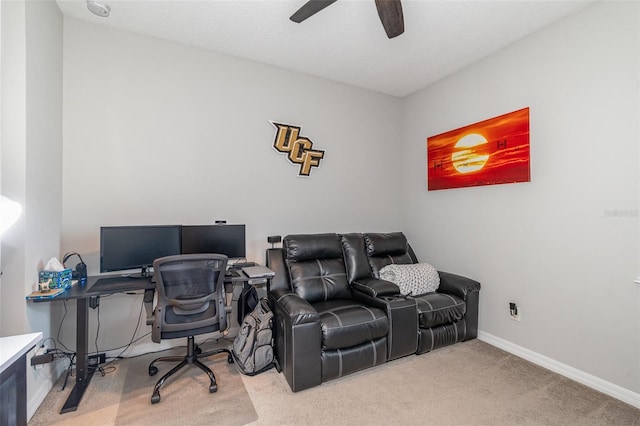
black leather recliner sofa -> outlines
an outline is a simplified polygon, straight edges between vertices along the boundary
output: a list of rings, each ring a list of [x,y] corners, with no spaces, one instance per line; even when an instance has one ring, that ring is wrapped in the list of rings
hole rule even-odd
[[[284,238],[282,247],[267,250],[267,264],[276,274],[271,282],[268,296],[274,312],[275,355],[293,392],[313,387],[327,381],[410,354],[419,354],[448,345],[477,337],[479,283],[468,278],[439,271],[440,283],[438,291],[420,295],[402,295],[397,284],[380,279],[380,271],[385,265],[417,263],[417,258],[403,233],[341,234],[329,233],[321,234],[289,235]]]

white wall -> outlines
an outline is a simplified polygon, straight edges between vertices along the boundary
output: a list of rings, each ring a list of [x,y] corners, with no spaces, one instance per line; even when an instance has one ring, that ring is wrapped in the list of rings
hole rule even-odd
[[[25,6],[24,2],[0,3],[2,13],[2,94],[2,193],[24,206],[26,199],[26,39]],[[0,287],[3,308],[0,312],[0,331],[3,336],[25,333],[23,321],[13,322],[13,318],[25,319],[25,303],[14,303],[23,295],[25,251],[24,237],[25,231],[25,215],[22,215],[18,220],[2,237],[2,279]]]
[[[20,202],[23,207],[23,214],[17,223],[2,238],[2,267],[0,331],[2,336],[42,331],[45,337],[51,337],[55,310],[52,305],[27,303],[24,297],[33,290],[39,272],[50,257],[59,255],[60,245],[62,202],[62,15],[54,2],[30,0],[2,2],[2,168],[2,193]],[[28,412],[29,418],[52,386],[53,365],[39,370],[28,369],[27,388]]]
[[[403,201],[405,226],[420,258],[442,269],[471,276],[482,282],[480,297],[480,330],[636,393],[640,391],[640,313],[638,309],[639,289],[632,282],[638,271],[639,141],[638,119],[639,115],[639,5],[635,2],[599,2],[407,98],[404,107],[403,185],[409,194]],[[426,137],[528,106],[530,108],[531,182],[428,192],[426,188]],[[521,308],[522,322],[510,320],[507,304],[514,300]]]
[[[104,225],[169,224],[206,224],[218,219],[247,224],[248,258],[263,263],[267,235],[312,232],[344,232],[401,230],[398,211],[400,177],[397,173],[401,103],[399,99],[215,53],[65,17],[64,24],[64,94],[63,249],[81,252],[92,275],[99,271],[99,227]],[[315,149],[325,150],[325,157],[309,178],[297,177],[298,169],[272,148],[275,130],[269,119],[302,126],[301,134],[313,140]],[[99,349],[127,344],[139,313],[139,300],[118,296],[103,299]],[[65,325],[65,341],[73,342],[73,324]],[[91,312],[91,328],[97,323],[97,312]]]
[[[300,232],[393,229],[398,225],[396,203],[400,196],[394,190],[400,178],[378,171],[397,163],[400,104],[398,99],[198,49],[65,18],[64,212],[63,247],[94,255],[88,257],[90,273],[98,270],[99,226],[119,224],[206,224],[218,219],[247,224],[248,256],[262,261],[268,235]],[[325,149],[325,158],[308,179],[296,177],[298,169],[272,148],[275,129],[267,120],[277,120],[302,126],[301,134],[313,140],[315,149]],[[389,201],[382,205],[377,200],[383,196]]]
[[[249,257],[262,262],[267,235],[303,232],[386,230],[405,229],[420,258],[446,270],[475,277],[482,282],[480,330],[554,359],[637,393],[640,389],[638,289],[630,282],[638,271],[639,152],[638,147],[638,5],[608,2],[590,7],[406,99],[400,100],[210,52],[64,18],[64,74],[63,249],[82,252],[92,274],[97,272],[100,225],[170,223],[209,223],[217,218],[248,225]],[[426,137],[526,106],[531,107],[532,183],[426,192]],[[274,131],[267,120],[280,120],[298,124],[327,157],[308,179],[296,177],[297,169],[271,148]],[[114,296],[102,301],[100,349],[127,343],[139,311],[139,299]],[[508,320],[507,303],[515,300],[522,308],[522,323]],[[67,320],[62,335],[72,345],[75,325]],[[224,197],[219,196],[214,185],[225,187]],[[97,310],[91,318],[94,333]]]

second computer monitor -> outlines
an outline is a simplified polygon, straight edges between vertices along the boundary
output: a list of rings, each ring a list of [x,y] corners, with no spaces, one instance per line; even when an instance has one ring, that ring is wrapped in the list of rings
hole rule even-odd
[[[230,258],[246,258],[245,225],[224,225],[200,225],[182,226],[182,254],[205,253],[214,253],[223,254]]]

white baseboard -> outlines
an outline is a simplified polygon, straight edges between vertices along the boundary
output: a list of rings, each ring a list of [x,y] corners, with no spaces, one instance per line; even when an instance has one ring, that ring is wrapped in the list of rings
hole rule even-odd
[[[640,409],[640,394],[627,389],[567,365],[545,356],[498,337],[486,332],[479,330],[478,335],[478,339],[545,368],[601,392]]]
[[[174,347],[183,346],[185,345],[185,340],[181,339],[174,339],[170,340],[166,340],[161,343],[145,342],[137,344],[123,354],[124,357],[133,357],[170,349]],[[106,354],[107,358],[118,356],[121,352],[121,350],[115,350],[113,351],[107,351]]]
[[[40,383],[40,385],[35,393],[27,403],[27,419],[30,420],[35,413],[38,408],[42,403],[52,388],[54,383],[52,380],[47,380]]]
[[[128,357],[132,357],[152,353],[186,345],[186,338],[181,338],[177,339],[172,339],[164,340],[160,343],[156,343],[148,341],[136,344],[124,353],[123,356]],[[230,328],[225,336],[225,338],[232,340],[237,334],[239,329],[237,326],[234,328]],[[120,349],[105,352],[107,357],[114,357],[120,355],[121,351]],[[209,339],[209,335],[196,336],[196,343],[199,344]],[[218,333],[217,337],[221,337]]]

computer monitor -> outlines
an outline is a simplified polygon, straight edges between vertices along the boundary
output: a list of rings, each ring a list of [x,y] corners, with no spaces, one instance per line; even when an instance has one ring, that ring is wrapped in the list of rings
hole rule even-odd
[[[243,224],[230,225],[226,224],[220,224],[218,225],[204,225],[182,226],[182,254],[205,253],[214,253],[223,254],[230,258],[246,258],[245,225]]]
[[[101,227],[100,242],[100,272],[122,271],[136,269],[141,269],[140,276],[145,277],[149,275],[148,268],[152,266],[155,259],[171,255],[177,255],[181,253],[181,225],[160,225],[158,226],[113,226]]]

